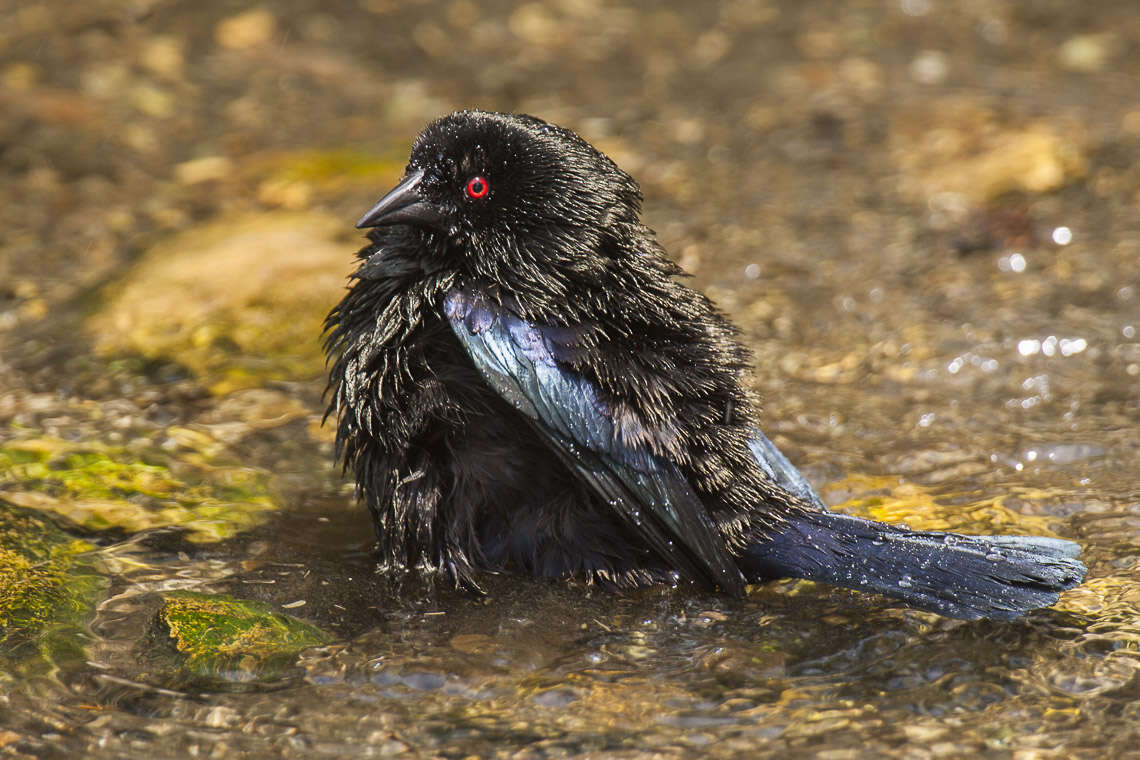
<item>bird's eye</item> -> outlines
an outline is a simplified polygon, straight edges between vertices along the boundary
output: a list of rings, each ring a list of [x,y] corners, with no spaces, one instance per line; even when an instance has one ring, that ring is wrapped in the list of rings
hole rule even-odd
[[[489,192],[490,186],[487,180],[481,176],[474,176],[468,180],[465,190],[467,197],[474,199],[480,199],[486,196]]]

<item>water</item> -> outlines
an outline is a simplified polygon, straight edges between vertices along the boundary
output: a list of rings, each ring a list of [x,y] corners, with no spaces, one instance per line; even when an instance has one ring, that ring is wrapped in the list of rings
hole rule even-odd
[[[220,503],[279,507],[244,522],[220,511],[85,533],[109,582],[80,659],[57,657],[53,668],[8,661],[0,686],[0,746],[31,756],[1128,756],[1140,738],[1140,63],[1127,53],[1135,3],[914,3],[268,5],[268,14],[234,17],[234,8],[50,3],[0,9],[0,444],[49,440],[164,467],[162,478]],[[1079,541],[1090,579],[1056,607],[1011,624],[957,622],[893,607],[876,597],[787,581],[733,601],[685,587],[609,595],[574,582],[487,578],[485,598],[377,573],[367,516],[337,475],[327,433],[319,430],[321,313],[335,302],[357,242],[356,217],[398,178],[413,134],[430,118],[460,105],[526,110],[578,129],[643,182],[647,220],[672,254],[740,325],[755,356],[766,431],[834,506],[918,527],[993,534],[1042,533]],[[330,630],[336,638],[269,682],[193,682],[153,666],[147,654],[158,595],[176,587],[258,598]],[[158,257],[187,272],[143,280],[152,244],[176,241]],[[245,213],[241,243],[212,258],[186,249],[232,234]],[[150,355],[142,343],[125,350],[115,339],[186,340]],[[0,497],[32,499],[18,481],[0,484]],[[223,269],[257,249],[249,270]]]

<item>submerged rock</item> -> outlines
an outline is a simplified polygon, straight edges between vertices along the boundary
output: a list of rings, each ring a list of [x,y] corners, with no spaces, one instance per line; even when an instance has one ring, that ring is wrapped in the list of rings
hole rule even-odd
[[[851,474],[841,480],[829,484],[822,489],[826,501],[840,511],[887,523],[902,523],[915,530],[944,531],[988,535],[1031,535],[1052,536],[1055,520],[1043,515],[1023,514],[1005,505],[1016,500],[1047,501],[1053,494],[1045,490],[1013,487],[1000,494],[981,498],[969,498],[894,477]]]
[[[120,284],[110,290],[105,305],[87,321],[103,356],[141,355],[149,359],[164,359],[184,366],[216,394],[261,385],[271,380],[316,378],[323,373],[324,361],[320,338],[324,316],[338,300],[350,266],[353,243],[336,239],[350,227],[345,221],[324,214],[279,212],[213,222],[187,231],[151,248]]]
[[[959,197],[971,207],[983,206],[1008,193],[1042,194],[1051,192],[1083,178],[1087,174],[1088,130],[1084,125],[1056,119],[1047,122],[1005,117],[986,107],[969,100],[946,99],[903,111],[892,123],[889,153],[899,172],[899,189],[912,201],[925,204],[948,193]]]
[[[205,543],[222,540],[261,522],[264,513],[277,507],[267,492],[267,476],[256,469],[219,465],[211,462],[209,447],[217,444],[205,434],[171,428],[171,440],[180,450],[181,459],[171,459],[154,450],[149,456],[95,442],[73,443],[46,438],[10,441],[0,446],[0,490],[12,504],[58,514],[86,529],[130,534],[161,527],[185,527],[188,540]]]
[[[155,621],[153,641],[171,643],[177,653],[173,677],[178,680],[243,682],[272,680],[285,676],[293,666],[299,653],[307,648],[329,643],[333,638],[328,632],[290,616],[276,612],[268,603],[238,599],[227,595],[179,591],[166,594]]]
[[[107,587],[107,579],[94,570],[90,561],[93,545],[70,535],[45,516],[0,499],[0,670],[23,675],[48,672],[60,667],[83,663],[85,647],[90,637],[86,627],[94,612],[94,607]]]

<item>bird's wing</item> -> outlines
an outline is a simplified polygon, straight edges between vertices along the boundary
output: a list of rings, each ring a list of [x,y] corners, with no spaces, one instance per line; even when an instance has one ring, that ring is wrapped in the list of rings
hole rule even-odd
[[[759,429],[753,429],[753,436],[748,445],[755,459],[763,471],[780,487],[821,511],[827,511],[827,508],[806,479]]]
[[[651,549],[683,575],[733,593],[742,593],[745,582],[708,512],[675,463],[654,454],[646,447],[623,442],[619,425],[599,401],[599,389],[592,380],[558,363],[558,345],[550,338],[561,330],[533,325],[478,294],[454,288],[445,299],[445,312],[453,330],[487,383],[529,420],[555,453],[597,493]]]

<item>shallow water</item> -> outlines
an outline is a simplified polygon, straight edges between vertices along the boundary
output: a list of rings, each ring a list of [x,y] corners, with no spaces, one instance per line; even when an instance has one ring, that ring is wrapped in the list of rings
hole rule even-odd
[[[297,0],[248,17],[220,4],[45,4],[0,10],[0,348],[0,444],[74,449],[159,468],[167,486],[129,497],[149,511],[126,526],[72,528],[100,547],[92,559],[111,584],[91,623],[84,655],[29,669],[5,659],[0,685],[0,746],[16,755],[137,757],[198,756],[665,756],[1128,757],[1140,737],[1140,160],[1135,3],[891,3],[543,4],[316,4]],[[181,255],[193,273],[192,242],[225,235],[234,217],[300,231],[343,219],[343,234],[294,245],[331,252],[329,307],[359,241],[350,224],[397,177],[413,134],[436,114],[466,105],[531,112],[578,129],[643,182],[647,218],[669,250],[738,323],[755,355],[767,431],[834,506],[883,519],[976,533],[1044,533],[1080,541],[1091,574],[1056,607],[1009,624],[955,622],[809,583],[775,582],[734,601],[685,587],[614,595],[571,583],[489,577],[484,598],[378,574],[370,555],[371,525],[334,469],[320,421],[320,367],[310,362],[323,306],[312,317],[313,346],[249,349],[239,328],[268,318],[268,333],[287,329],[276,301],[318,290],[314,273],[282,265],[288,240],[275,239],[248,278],[276,263],[273,303],[240,302],[238,328],[205,309],[189,331],[167,325],[169,314],[224,300],[243,283],[211,280],[212,262],[195,285],[155,270]],[[271,680],[187,681],[146,658],[159,593],[182,587],[268,601],[333,633],[337,643],[305,651],[294,669]],[[33,491],[26,475],[0,480],[0,497],[80,519],[125,490],[68,469],[70,493]],[[150,319],[157,346],[115,343]],[[206,500],[208,509],[161,512],[182,493]]]

